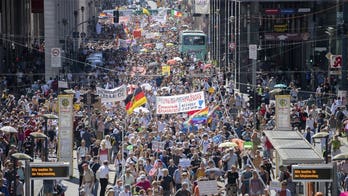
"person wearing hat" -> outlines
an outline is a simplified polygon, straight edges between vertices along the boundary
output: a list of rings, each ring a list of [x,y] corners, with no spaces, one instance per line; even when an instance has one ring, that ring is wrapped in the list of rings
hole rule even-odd
[[[94,184],[95,181],[94,177],[94,173],[90,167],[89,169],[88,163],[85,163],[82,165],[83,169],[83,175],[82,184],[84,188],[85,194],[86,196],[92,195],[92,191]]]
[[[130,184],[126,184],[124,187],[124,190],[118,195],[121,196],[132,196],[131,189],[131,185]]]
[[[222,159],[223,164],[224,168],[224,171],[227,171],[229,167],[230,169],[232,166],[233,165],[237,166],[238,164],[238,158],[237,154],[234,153],[234,149],[233,148],[229,148],[231,149],[228,149],[228,153],[223,156]]]
[[[147,191],[147,189],[151,188],[151,184],[149,180],[147,179],[145,174],[142,174],[140,177],[140,181],[136,183],[136,185],[135,186],[140,189],[145,189],[143,190]]]

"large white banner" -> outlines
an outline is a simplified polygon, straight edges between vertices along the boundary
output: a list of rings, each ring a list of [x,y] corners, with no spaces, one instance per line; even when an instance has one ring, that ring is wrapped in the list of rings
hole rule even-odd
[[[58,161],[63,162],[69,162],[70,164],[70,176],[72,176],[73,167],[73,112],[73,95],[60,95],[58,96],[59,118],[59,122],[58,143]]]
[[[279,130],[291,130],[290,117],[290,95],[277,95],[275,96],[276,102],[276,128]]]
[[[127,95],[126,91],[127,89],[128,88],[124,85],[121,86],[113,89],[105,89],[98,87],[96,88],[97,94],[101,99],[101,103],[108,103],[121,101],[126,99]]]
[[[205,105],[204,92],[202,91],[203,92],[199,92],[186,94],[171,96],[157,96],[156,99],[156,113],[159,114],[170,114],[186,112],[196,110],[200,110],[206,107]]]
[[[194,13],[199,14],[209,14],[210,4],[209,5],[209,0],[195,0],[195,6]]]

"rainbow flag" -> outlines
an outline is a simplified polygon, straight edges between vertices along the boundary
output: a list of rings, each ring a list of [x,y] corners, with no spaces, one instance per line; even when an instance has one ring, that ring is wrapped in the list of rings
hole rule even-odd
[[[202,124],[206,123],[209,109],[208,107],[207,107],[203,109],[198,111],[190,116],[187,121],[186,120],[184,124]]]
[[[217,105],[211,110],[210,110],[207,116],[207,122],[210,123],[211,123],[213,118],[217,116],[216,112],[217,113],[220,109],[220,107],[221,106]]]

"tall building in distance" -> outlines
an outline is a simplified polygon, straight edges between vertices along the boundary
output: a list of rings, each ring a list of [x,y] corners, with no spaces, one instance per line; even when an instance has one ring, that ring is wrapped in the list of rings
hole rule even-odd
[[[316,0],[290,0],[284,1],[262,0],[228,0],[224,1],[214,0],[210,0],[210,47],[213,57],[218,63],[237,83],[236,87],[245,90],[248,84],[252,84],[256,76],[256,84],[261,81],[259,78],[268,79],[267,77],[276,75],[278,82],[285,82],[294,81],[297,86],[303,89],[315,89],[320,82],[328,75],[334,83],[340,76],[338,71],[330,68],[330,55],[341,55],[342,46],[340,36],[340,27],[343,23],[343,5],[342,1]],[[255,62],[249,59],[249,45],[257,44],[257,58]],[[257,74],[253,76],[256,70]]]
[[[15,74],[18,72],[18,64],[22,61],[28,61],[31,57],[26,56],[34,50],[42,55],[43,60],[37,60],[38,67],[36,71],[42,76],[44,75],[46,80],[51,77],[58,76],[61,67],[51,67],[51,48],[60,48],[63,57],[76,49],[81,42],[81,37],[83,38],[88,28],[92,28],[91,23],[95,17],[96,13],[100,6],[100,0],[2,0],[0,3],[0,56],[1,60],[0,65],[0,69],[2,73]],[[68,63],[63,58],[62,61],[63,64]]]

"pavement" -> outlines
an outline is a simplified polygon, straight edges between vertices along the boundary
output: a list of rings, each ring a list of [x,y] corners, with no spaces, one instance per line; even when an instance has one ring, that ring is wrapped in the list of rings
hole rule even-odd
[[[73,176],[68,180],[63,180],[62,182],[67,188],[65,195],[72,196],[78,196],[79,194],[79,175],[77,159],[76,151],[74,149],[73,154]],[[34,195],[37,196],[42,196],[41,192],[43,187],[43,181],[41,180],[36,180],[34,183]],[[113,164],[110,164],[109,167],[111,172],[109,174],[109,183],[112,184],[115,176],[115,169]],[[36,160],[33,162],[41,162],[40,160]],[[98,193],[99,195],[100,185],[99,187]]]

